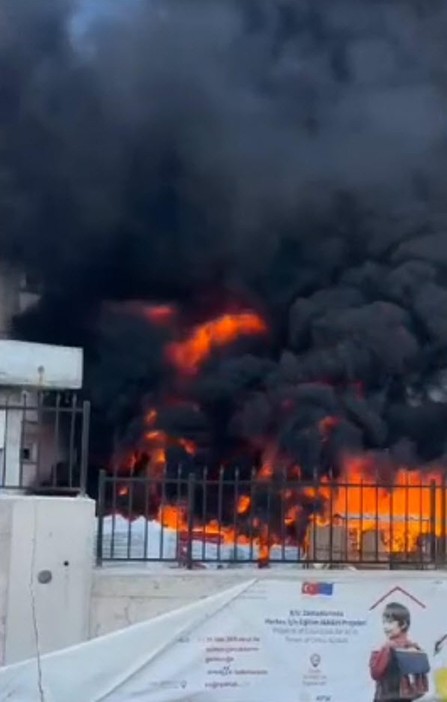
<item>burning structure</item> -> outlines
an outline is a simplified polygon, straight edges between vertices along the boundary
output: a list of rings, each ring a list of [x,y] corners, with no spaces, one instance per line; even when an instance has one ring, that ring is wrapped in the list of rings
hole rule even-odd
[[[234,2],[142,1],[126,6],[124,18],[111,13],[86,25],[74,4],[5,0],[0,17],[2,195],[0,205],[0,251],[2,258],[43,281],[41,300],[15,319],[14,334],[27,340],[85,346],[85,385],[92,402],[91,476],[103,468],[122,479],[122,497],[126,497],[126,475],[175,478],[180,465],[182,475],[225,475],[264,484],[295,483],[295,488],[275,491],[288,526],[331,514],[386,514],[400,503],[404,538],[413,542],[429,530],[425,521],[410,533],[407,485],[443,485],[447,433],[446,298],[447,237],[444,188],[447,176],[444,84],[446,9],[440,2],[409,2],[248,0]],[[234,510],[252,524],[254,506],[248,491],[241,491]],[[341,487],[334,501],[328,498],[327,481],[362,485],[349,499]],[[432,528],[431,493],[419,491],[418,500]],[[217,498],[210,497],[202,518],[211,521]],[[439,504],[435,531],[443,534],[443,510]],[[157,516],[157,498],[150,503],[150,515]]]

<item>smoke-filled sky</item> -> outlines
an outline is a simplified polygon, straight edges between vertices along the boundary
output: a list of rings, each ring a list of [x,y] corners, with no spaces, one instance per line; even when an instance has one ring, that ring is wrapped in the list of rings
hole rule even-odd
[[[88,365],[86,383],[105,434],[118,425],[123,434],[139,413],[145,393],[158,392],[169,374],[161,358],[162,332],[134,316],[98,311],[103,302],[139,299],[175,304],[189,320],[222,312],[226,306],[251,306],[263,312],[272,329],[268,345],[229,359],[220,359],[203,370],[190,394],[200,402],[220,442],[246,440],[261,433],[280,435],[283,447],[307,465],[320,460],[321,447],[315,423],[330,413],[340,420],[332,435],[333,455],[346,445],[365,450],[391,450],[409,463],[443,457],[447,449],[444,437],[447,412],[438,373],[447,368],[447,236],[446,232],[447,134],[447,7],[439,0],[125,0],[78,5],[67,0],[2,0],[0,14],[0,254],[42,279],[46,291],[39,306],[17,321],[17,334],[35,340],[86,345]],[[278,421],[278,405],[296,409]],[[361,395],[350,386],[362,383]]]

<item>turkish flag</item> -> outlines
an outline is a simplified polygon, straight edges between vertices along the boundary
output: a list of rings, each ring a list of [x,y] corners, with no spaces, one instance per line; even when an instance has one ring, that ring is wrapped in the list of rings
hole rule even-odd
[[[318,583],[307,582],[302,584],[302,594],[311,595],[317,595],[319,591],[319,588]]]

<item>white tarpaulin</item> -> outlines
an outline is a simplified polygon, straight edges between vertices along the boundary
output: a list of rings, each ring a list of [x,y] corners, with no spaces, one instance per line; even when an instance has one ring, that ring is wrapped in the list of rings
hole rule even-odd
[[[272,702],[275,698],[285,702],[372,702],[397,684],[400,689],[420,690],[418,700],[447,702],[447,582],[443,580],[404,577],[391,580],[361,575],[331,580],[327,571],[325,581],[265,579],[255,580],[171,613],[73,648],[41,657],[39,666],[35,660],[0,669],[0,702],[167,702],[201,700],[209,702]],[[417,655],[418,663],[414,669],[401,672],[391,680],[390,649]]]

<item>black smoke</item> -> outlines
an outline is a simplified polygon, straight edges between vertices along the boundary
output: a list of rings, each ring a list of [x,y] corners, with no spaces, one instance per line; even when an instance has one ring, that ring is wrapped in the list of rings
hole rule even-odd
[[[447,12],[442,2],[362,0],[168,0],[113,3],[85,19],[78,4],[62,0],[3,0],[0,12],[0,250],[2,257],[43,281],[42,302],[15,321],[16,335],[30,340],[83,345],[86,350],[86,392],[93,401],[93,454],[100,464],[109,461],[117,442],[131,444],[140,435],[143,408],[166,405],[161,427],[199,441],[205,461],[245,464],[267,440],[276,442],[289,461],[299,461],[306,472],[336,469],[343,451],[372,451],[408,465],[443,460],[446,454],[447,384],[446,48]],[[267,339],[246,340],[212,359],[182,391],[187,403],[181,416],[171,413],[167,400],[180,392],[162,350],[173,332],[108,306],[130,300],[170,303],[177,308],[182,326],[202,321],[227,309],[252,308],[262,311],[271,328]],[[336,418],[329,436],[323,437],[320,422],[329,415]]]

